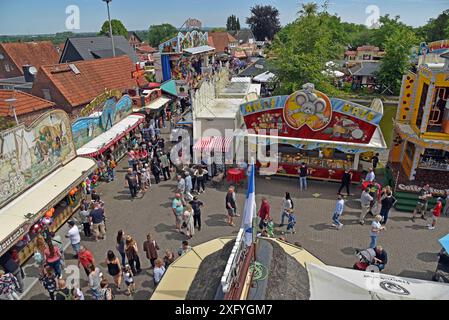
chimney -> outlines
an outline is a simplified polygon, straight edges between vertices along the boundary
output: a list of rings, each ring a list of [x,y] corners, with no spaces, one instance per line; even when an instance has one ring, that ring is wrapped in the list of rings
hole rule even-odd
[[[30,65],[24,65],[22,66],[24,77],[26,82],[34,82],[36,71],[37,71],[36,68]]]

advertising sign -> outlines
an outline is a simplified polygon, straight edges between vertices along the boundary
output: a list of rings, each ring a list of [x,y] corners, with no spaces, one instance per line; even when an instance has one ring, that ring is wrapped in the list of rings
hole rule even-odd
[[[337,141],[367,144],[369,143],[382,117],[382,114],[364,106],[338,99],[330,99],[325,94],[314,89],[314,84],[305,84],[303,89],[288,96],[280,96],[265,98],[240,105],[240,110],[248,129],[254,129],[256,133],[260,130],[277,129],[279,136],[284,137],[330,141]]]
[[[59,167],[70,161],[76,157],[75,147],[72,138],[72,133],[70,125],[70,121],[66,113],[61,110],[53,110],[41,116],[28,128],[22,124],[13,128],[0,132],[0,208],[14,198]]]

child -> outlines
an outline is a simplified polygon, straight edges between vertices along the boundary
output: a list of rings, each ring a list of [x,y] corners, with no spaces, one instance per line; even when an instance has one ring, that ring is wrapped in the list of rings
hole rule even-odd
[[[442,207],[442,198],[438,197],[437,202],[433,210],[432,223],[432,224],[427,225],[428,229],[430,230],[434,230],[438,219],[441,215]]]
[[[151,172],[149,167],[148,164],[145,164],[145,172],[143,176],[145,186],[151,187]]]
[[[125,266],[124,275],[124,279],[125,283],[127,286],[127,292],[124,294],[128,295],[132,295],[133,294],[135,290],[135,286],[134,282],[133,275],[131,268],[129,265],[127,265]]]
[[[296,218],[291,210],[290,212],[289,210],[288,215],[288,219],[287,232],[296,233],[295,227],[296,223]]]
[[[54,294],[57,288],[56,277],[53,270],[50,266],[48,266],[44,269],[44,273],[39,279],[42,283],[44,287],[48,292],[51,300],[55,300],[55,298]]]

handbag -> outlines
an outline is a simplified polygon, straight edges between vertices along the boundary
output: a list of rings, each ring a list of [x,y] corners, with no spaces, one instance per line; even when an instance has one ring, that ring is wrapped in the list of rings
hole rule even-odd
[[[182,228],[187,228],[187,222],[184,221],[182,224]]]

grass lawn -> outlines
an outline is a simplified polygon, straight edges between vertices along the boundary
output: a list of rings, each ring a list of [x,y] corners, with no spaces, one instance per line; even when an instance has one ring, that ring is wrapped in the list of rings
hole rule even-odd
[[[396,117],[397,105],[384,105],[384,114],[380,124],[381,129],[388,147],[390,147],[391,142],[393,134],[394,125],[392,120]]]

